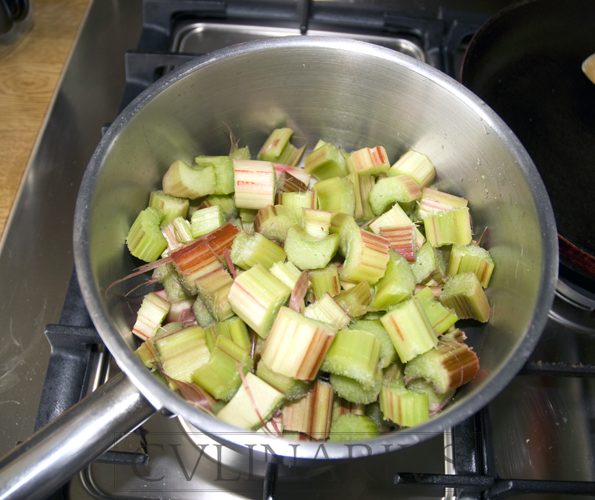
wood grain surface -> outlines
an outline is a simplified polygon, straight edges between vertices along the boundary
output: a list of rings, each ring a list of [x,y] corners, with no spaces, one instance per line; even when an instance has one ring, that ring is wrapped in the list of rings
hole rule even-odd
[[[23,175],[41,129],[59,79],[72,47],[90,0],[34,0],[31,19],[26,22],[28,29],[20,33],[11,41],[0,41],[0,237],[3,233],[6,223]]]

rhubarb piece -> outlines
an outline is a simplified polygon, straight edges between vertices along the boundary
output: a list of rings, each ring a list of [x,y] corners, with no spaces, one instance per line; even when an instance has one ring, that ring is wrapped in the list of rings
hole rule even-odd
[[[407,364],[405,368],[405,379],[409,381],[421,378],[432,384],[435,391],[441,395],[464,385],[473,379],[479,370],[479,361],[475,352],[466,344],[453,340],[441,340],[435,348],[419,356]]]
[[[155,339],[153,343],[155,347],[162,370],[167,376],[177,381],[190,382],[192,373],[201,366],[208,362],[210,355],[209,349],[206,344],[205,331],[199,326],[188,327],[172,334]]]
[[[279,177],[284,174],[288,174],[302,182],[304,185],[308,186],[311,178],[311,175],[302,168],[291,165],[287,165],[280,163],[274,163],[273,165],[276,173]]]
[[[283,394],[252,373],[247,373],[243,380],[239,389],[230,401],[217,413],[217,417],[228,424],[248,430],[253,430],[261,427],[266,423],[281,404],[283,400]]]
[[[333,214],[331,221],[330,233],[339,235],[339,252],[345,257],[348,251],[349,243],[354,234],[358,233],[360,229],[352,216],[342,213]]]
[[[286,172],[282,172],[281,174],[277,174],[278,187],[277,192],[278,194],[284,192],[303,192],[307,191],[308,186],[296,177]]]
[[[425,287],[415,294],[415,298],[420,302],[435,332],[439,335],[443,334],[453,326],[459,318],[453,310],[444,306],[434,296],[431,289],[427,287]]]
[[[251,268],[238,276],[231,287],[228,297],[234,312],[238,316],[260,336],[266,338],[279,309],[288,299],[291,293],[290,289],[260,264],[256,264]]]
[[[351,323],[350,328],[356,330],[363,330],[371,333],[376,337],[380,344],[379,361],[379,368],[386,368],[397,360],[397,354],[390,337],[380,321],[378,320],[358,320]]]
[[[438,281],[442,281],[446,275],[446,264],[443,255],[428,242],[426,242],[418,251],[415,262],[410,264],[411,270],[415,278],[415,283],[424,283],[431,279],[435,279]]]
[[[293,401],[301,398],[306,395],[310,387],[310,383],[302,380],[297,380],[273,371],[261,359],[257,367],[256,375],[283,394],[286,400]]]
[[[406,175],[399,175],[392,177],[387,177],[379,179],[371,190],[370,197],[370,205],[375,215],[381,215],[396,203],[407,204],[415,201],[421,198],[421,190],[419,185],[413,177]]]
[[[178,217],[186,217],[188,212],[189,204],[189,200],[187,199],[175,197],[167,194],[159,190],[150,192],[149,207],[157,209],[161,212],[162,216],[161,224],[165,225]]]
[[[338,213],[344,213],[353,216],[355,208],[355,197],[353,185],[349,179],[342,177],[333,177],[316,183],[313,188],[318,202],[318,207],[322,210]]]
[[[429,419],[429,400],[427,394],[408,390],[402,382],[396,380],[382,387],[379,398],[380,408],[385,419],[389,420],[403,427],[411,427],[421,424]]]
[[[413,224],[412,220],[408,216],[397,202],[392,208],[370,223],[369,229],[376,234],[380,234],[382,228],[389,227],[399,227]],[[417,244],[417,248],[421,247],[425,241],[425,239],[421,232],[416,227],[415,231]]]
[[[310,319],[286,307],[281,307],[265,343],[261,359],[274,371],[295,379],[304,380],[311,380],[315,378],[326,354],[335,336],[337,330],[330,325]]]
[[[390,307],[412,296],[415,286],[415,278],[408,263],[405,258],[396,252],[390,251],[389,254],[390,258],[384,275],[375,286],[375,290],[374,297],[369,308],[371,310],[386,310]]]
[[[389,259],[389,254],[388,241],[384,238],[364,230],[360,230],[354,234],[352,234],[347,246],[347,255],[341,272],[341,276],[343,280],[354,282],[366,281],[370,284],[375,284],[384,275]]]
[[[436,174],[435,166],[427,156],[421,153],[411,150],[402,155],[392,166],[388,172],[388,176],[401,175],[409,175],[422,187],[430,185],[434,181]]]
[[[251,155],[250,150],[248,146],[240,147],[234,146],[232,145],[229,156],[233,160],[251,160]]]
[[[293,134],[293,130],[290,128],[279,128],[272,131],[264,143],[257,155],[257,159],[272,162],[276,162],[282,154],[287,145],[288,145]]]
[[[389,312],[381,318],[381,322],[390,336],[401,362],[406,363],[417,356],[426,352],[435,347],[437,343],[437,339],[432,326],[421,305],[415,298],[413,298],[398,304]]]
[[[304,315],[309,318],[329,324],[339,329],[344,328],[348,325],[351,319],[341,306],[327,293],[324,295],[317,301],[305,308]]]
[[[220,227],[224,224],[224,217],[222,209],[219,205],[216,205],[197,210],[192,214],[191,221],[192,238],[197,238],[211,232]]]
[[[383,146],[375,146],[377,147],[370,148],[366,147],[351,153],[347,161],[347,166],[350,172],[354,172],[363,175],[373,175],[384,174],[388,172],[390,165],[386,151]]]
[[[380,349],[380,343],[374,334],[363,330],[349,330],[345,329],[339,331],[322,364],[322,370],[333,374],[345,376],[355,380],[367,389],[373,388],[377,382],[377,371]]]
[[[357,221],[367,221],[373,218],[374,216],[369,200],[372,189],[375,184],[375,180],[373,176],[360,174],[356,172],[352,172],[349,176],[350,181],[353,183],[355,200],[354,216]]]
[[[281,164],[289,166],[295,166],[299,163],[302,156],[306,148],[306,144],[298,148],[289,142],[283,150],[281,154],[276,161]]]
[[[135,353],[139,359],[140,359],[144,366],[153,371],[158,366],[158,362],[156,353],[150,342],[145,341],[135,351]]]
[[[302,273],[293,263],[288,261],[289,262],[277,262],[273,264],[269,270],[272,274],[288,287],[291,291],[295,288],[298,281],[301,277]]]
[[[333,390],[330,384],[319,380],[317,380],[304,398],[287,405],[283,408],[283,426],[284,430],[297,431],[308,435],[315,440],[324,440],[328,438],[330,430],[331,424],[333,405]]]
[[[372,299],[372,295],[370,285],[365,281],[363,281],[354,286],[344,290],[335,296],[334,299],[345,312],[352,318],[357,318],[365,314]]]
[[[194,199],[214,193],[216,184],[215,172],[212,166],[208,166],[203,168],[193,167],[180,160],[172,162],[162,180],[163,190],[165,193],[176,197]]]
[[[468,201],[464,198],[460,197],[431,188],[425,187],[422,191],[422,196],[418,203],[418,207],[419,213],[422,218],[432,214],[446,212],[455,209],[464,208],[468,206]]]
[[[329,440],[334,442],[343,441],[365,441],[376,437],[379,433],[378,429],[375,423],[370,417],[362,415],[342,415],[332,422],[330,433]]]
[[[231,250],[231,258],[233,263],[237,266],[243,269],[248,269],[256,264],[260,264],[267,269],[271,267],[274,263],[285,261],[286,256],[283,248],[266,238],[261,234],[257,232],[251,235],[241,231],[235,238]]]
[[[193,235],[190,223],[185,219],[181,217],[177,217],[166,225],[162,225],[162,233],[166,240],[168,245],[168,249],[170,252],[174,251],[193,240]]]
[[[327,211],[305,208],[303,211],[303,226],[306,233],[316,238],[323,238],[329,234],[330,224],[331,226],[332,213]]]
[[[428,240],[433,247],[438,247],[449,244],[460,245],[468,245],[472,240],[471,222],[469,213],[469,209],[465,207],[444,212],[440,212],[428,215],[423,218],[425,233]]]
[[[366,385],[352,378],[346,376],[334,374],[330,374],[330,382],[336,394],[348,401],[357,404],[369,404],[377,400],[379,395],[383,380],[381,367],[376,367],[372,386]]]
[[[234,192],[234,179],[233,160],[228,156],[195,156],[195,162],[199,168],[212,167],[215,175],[215,185],[213,193],[217,195],[227,195]]]
[[[184,325],[196,325],[196,319],[192,310],[193,306],[193,300],[183,300],[171,304],[170,310],[166,319],[167,322],[178,322]]]
[[[414,224],[409,224],[401,226],[386,226],[380,228],[380,235],[388,240],[390,248],[404,257],[410,262],[414,262],[416,259],[417,242],[416,237],[416,228]]]
[[[170,303],[158,295],[154,292],[150,292],[144,296],[140,307],[138,311],[136,321],[132,329],[132,333],[144,340],[153,337],[161,326],[169,311],[170,307]]]
[[[251,224],[255,221],[258,211],[254,209],[241,208],[240,207],[238,211],[239,213],[239,217],[242,224],[242,225]]]
[[[183,287],[179,277],[175,271],[173,264],[168,263],[160,266],[154,270],[152,277],[160,282],[163,286],[166,293],[167,299],[170,303],[173,303],[190,299],[190,297],[186,292],[185,288]]]
[[[275,185],[275,172],[272,163],[264,161],[242,160],[233,160],[235,193],[234,199],[237,208],[253,209],[257,210],[270,205],[274,205]]]
[[[489,320],[490,312],[490,306],[486,295],[477,277],[474,273],[462,273],[454,276],[448,279],[443,289],[440,299],[442,304],[453,309],[459,317],[465,319],[470,318],[484,323]]]
[[[449,260],[447,274],[451,276],[468,272],[474,273],[479,280],[483,288],[487,288],[494,268],[494,262],[489,252],[480,246],[471,244],[466,246],[460,246],[456,245],[452,247]]]
[[[303,208],[309,208],[313,209],[316,208],[316,195],[314,191],[306,191],[304,192],[285,192],[280,194],[280,202],[282,206],[293,213],[293,218],[301,221],[303,214]]]
[[[233,317],[224,321],[217,323],[216,327],[217,335],[225,337],[230,339],[238,346],[246,352],[250,352],[251,346],[251,342],[249,333],[245,324],[239,317]]]
[[[303,270],[308,269],[321,269],[328,265],[338,248],[338,236],[334,234],[329,235],[323,238],[317,238],[310,235],[302,228],[298,226],[294,226],[288,230],[285,242],[284,247],[288,260],[295,264],[299,268]]]
[[[284,242],[286,238],[288,229],[297,224],[301,223],[301,211],[299,216],[292,208],[281,205],[263,207],[259,210],[254,221],[254,227],[255,231],[272,240],[279,242]]]
[[[197,296],[192,306],[193,312],[197,322],[201,327],[205,328],[215,323],[215,320],[201,297]]]
[[[358,403],[353,403],[339,397],[335,397],[333,403],[333,412],[332,419],[333,421],[342,415],[365,415],[365,405]]]
[[[167,247],[167,241],[161,232],[160,227],[162,216],[161,212],[154,208],[148,207],[140,212],[133,223],[128,233],[126,240],[127,247],[132,255],[146,262],[151,262],[157,259]]]
[[[338,294],[341,290],[339,279],[338,267],[334,264],[330,264],[324,268],[310,271],[309,276],[310,281],[314,298],[314,300],[318,300],[328,293],[332,297]]]
[[[416,392],[428,394],[429,414],[434,415],[440,412],[452,399],[455,393],[454,389],[448,391],[444,393],[440,393],[436,392],[432,384],[423,379],[419,378],[407,383],[407,389]]]
[[[224,196],[222,195],[211,195],[203,200],[202,204],[204,208],[214,206],[219,206],[223,215],[225,221],[228,221],[237,217],[237,212],[236,207],[234,201],[234,197],[231,195]]]
[[[337,147],[330,143],[324,143],[307,155],[305,159],[305,171],[313,175],[318,180],[328,179],[334,177],[340,177],[347,174],[347,169],[345,160],[341,152]]]

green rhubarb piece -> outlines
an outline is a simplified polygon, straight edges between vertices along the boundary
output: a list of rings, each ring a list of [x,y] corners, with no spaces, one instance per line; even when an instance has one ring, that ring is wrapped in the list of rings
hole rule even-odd
[[[298,164],[306,148],[306,146],[297,147],[290,143],[288,143],[283,150],[281,154],[276,161],[281,164],[290,166],[294,166]]]
[[[350,328],[356,330],[362,330],[367,331],[376,336],[380,344],[379,363],[380,368],[386,368],[397,360],[397,355],[391,339],[387,332],[379,320],[358,320],[350,323]]]
[[[234,200],[234,197],[231,195],[223,196],[225,195],[211,195],[203,200],[203,205],[208,206],[220,206],[223,216],[226,221],[233,219],[237,217],[237,211]]]
[[[324,143],[313,150],[305,159],[305,170],[314,176],[317,180],[321,180],[347,175],[347,169],[345,160],[341,152],[337,147],[330,143]]]
[[[177,217],[187,217],[189,206],[189,199],[180,198],[166,194],[162,191],[159,190],[150,192],[149,207],[157,209],[161,212],[162,216],[161,224],[166,225]]]
[[[320,299],[306,307],[304,311],[304,315],[309,318],[329,324],[339,329],[344,328],[348,325],[351,319],[342,307],[327,293],[320,298]]]
[[[242,147],[232,146],[229,156],[232,160],[251,160],[251,155],[249,147],[247,146]]]
[[[205,328],[215,323],[215,320],[201,297],[196,295],[192,308],[194,314],[197,322],[200,326]]]
[[[450,276],[470,272],[474,273],[479,280],[483,288],[487,288],[494,268],[494,262],[489,252],[485,249],[477,245],[472,244],[464,246],[454,245],[451,250],[447,273]]]
[[[233,317],[216,324],[217,335],[229,338],[231,340],[238,346],[246,352],[249,352],[251,348],[251,342],[249,333],[245,324],[239,317]]]
[[[345,441],[365,441],[374,438],[380,433],[375,423],[370,417],[363,415],[342,415],[332,422],[330,433],[329,440],[334,442]]]
[[[163,191],[167,194],[182,198],[194,199],[211,194],[215,193],[216,180],[214,168],[209,166],[203,168],[193,167],[178,159],[171,164],[163,178]]]
[[[305,191],[303,192],[284,192],[280,193],[280,204],[293,214],[293,219],[301,221],[304,208],[316,208],[316,195],[314,191]]]
[[[243,269],[248,269],[256,264],[260,264],[269,269],[275,262],[284,262],[286,257],[284,249],[278,245],[257,232],[253,234],[249,234],[241,231],[234,239],[231,250],[231,258],[233,263],[237,266]]]
[[[260,160],[275,162],[279,162],[279,157],[282,155],[283,151],[288,144],[293,134],[293,130],[290,128],[284,127],[286,128],[280,128],[273,130],[264,143],[257,155],[257,159]]]
[[[375,290],[374,297],[369,308],[371,310],[386,310],[390,307],[411,297],[415,288],[416,280],[409,264],[405,258],[399,254],[391,250],[389,253],[390,258],[384,275],[375,286]]]
[[[276,262],[270,267],[269,271],[277,278],[286,285],[289,289],[293,290],[295,287],[302,273],[292,262],[286,261],[288,262]]]
[[[296,224],[300,224],[302,219],[301,214],[302,208],[299,209],[299,214],[293,209],[283,205],[266,206],[259,210],[254,221],[254,230],[271,240],[279,242],[284,242],[287,236],[288,229]],[[302,194],[300,193],[282,193],[285,194]]]
[[[437,343],[437,338],[432,326],[421,305],[414,297],[396,305],[395,307],[380,319],[390,337],[402,363],[406,363],[419,355],[432,349]]]
[[[353,184],[348,178],[340,177],[333,177],[316,183],[313,188],[318,202],[318,209],[336,213],[345,213],[353,216],[355,209],[355,197]]]
[[[423,187],[431,184],[434,180],[436,175],[436,171],[435,167],[429,158],[424,154],[411,150],[402,155],[392,166],[388,172],[388,176],[403,175],[408,175],[414,178],[419,185]]]
[[[349,248],[349,243],[354,236],[358,233],[360,229],[353,216],[342,213],[337,213],[332,216],[331,222],[330,233],[339,235],[339,251],[341,255],[346,256]]]
[[[133,327],[132,332],[143,340],[153,337],[158,331],[170,310],[170,303],[154,292],[150,292],[144,296],[140,307],[137,313],[137,317]]]
[[[135,353],[139,359],[140,359],[144,366],[151,370],[155,369],[157,367],[158,363],[155,351],[151,346],[149,342],[143,342],[135,351]]]
[[[424,393],[428,395],[429,411],[430,415],[436,414],[444,408],[453,397],[455,393],[455,390],[449,390],[444,393],[440,393],[436,392],[432,384],[422,379],[415,379],[407,384],[407,389],[415,392]]]
[[[301,398],[308,392],[310,385],[308,382],[301,380],[294,379],[273,371],[262,360],[258,363],[256,375],[283,394],[286,400],[293,401]]]
[[[211,232],[220,227],[224,224],[224,217],[223,212],[220,206],[216,205],[194,211],[192,215],[191,220],[191,229],[193,238],[197,238]]]
[[[254,222],[256,218],[258,211],[254,209],[240,208],[238,209],[240,221],[244,224],[249,224]]]
[[[381,236],[376,235],[367,231],[361,229],[352,234],[347,244],[347,253],[341,273],[341,278],[346,281],[355,282],[365,281],[371,284],[375,284],[384,276],[389,259],[389,245],[387,240]]]
[[[422,219],[428,215],[435,213],[444,212],[455,209],[467,207],[469,202],[464,198],[457,196],[431,188],[425,187],[422,191],[422,196],[418,203],[418,212]]]
[[[374,215],[369,200],[372,189],[375,184],[375,178],[372,176],[360,174],[356,172],[352,172],[348,177],[353,184],[354,188],[355,203],[354,214],[355,219],[359,221],[368,221],[374,217]]]
[[[303,226],[305,231],[310,235],[317,238],[323,238],[329,234],[329,231],[333,214],[327,211],[304,208],[303,211]]]
[[[464,343],[453,340],[441,340],[436,347],[412,360],[405,367],[405,379],[409,381],[419,379],[429,382],[437,393],[444,394],[461,386],[472,380],[479,370],[479,361],[475,352]]]
[[[203,365],[207,363],[210,357],[210,353],[206,344],[205,331],[200,326],[193,326],[159,338],[153,341],[160,363],[162,369],[165,374],[175,380],[185,382],[191,382],[192,373]]]
[[[127,247],[132,255],[146,262],[151,262],[159,258],[160,256],[167,247],[167,241],[161,232],[160,227],[162,216],[161,212],[154,208],[148,207],[140,212],[133,223],[128,233],[126,240]]]
[[[308,269],[321,269],[328,265],[338,249],[338,236],[334,234],[321,238],[312,237],[302,228],[298,226],[294,226],[288,230],[285,242],[284,247],[288,260],[295,264],[299,268],[303,270]]]
[[[234,313],[238,316],[260,336],[266,338],[279,309],[289,298],[291,290],[277,278],[268,271],[260,264],[256,264],[248,270],[237,276],[229,292],[228,298]]]
[[[193,240],[193,234],[190,222],[182,217],[177,217],[164,227],[162,224],[162,233],[168,242],[168,247],[170,251],[176,250],[185,244]]]
[[[397,202],[403,204],[409,204],[421,198],[421,190],[419,184],[411,177],[407,175],[400,175],[392,177],[387,177],[379,179],[371,190],[369,202],[373,212],[377,215],[383,214]]]
[[[377,147],[370,148],[366,147],[351,153],[347,160],[347,167],[350,172],[369,176],[383,174],[387,173],[390,167],[390,165],[386,151],[383,146],[375,146]]]
[[[167,263],[156,268],[153,273],[152,277],[160,282],[164,288],[169,302],[172,303],[190,299],[190,296],[183,286],[179,276],[175,270],[173,264]]]
[[[455,275],[447,280],[440,298],[442,304],[453,309],[459,317],[465,319],[470,318],[484,323],[489,320],[490,312],[490,306],[486,295],[476,275],[470,272]]]
[[[415,278],[415,283],[424,283],[430,279],[435,279],[438,281],[442,281],[446,274],[446,264],[443,256],[438,249],[434,248],[429,242],[425,242],[418,251],[415,262],[409,264]]]
[[[380,392],[379,403],[384,418],[404,427],[411,427],[421,424],[429,419],[429,400],[427,394],[408,390],[405,386],[402,381],[395,380],[389,384],[383,386]]]
[[[382,384],[382,370],[377,366],[375,373],[374,381],[371,386],[365,385],[355,379],[341,375],[333,374],[330,375],[330,382],[337,395],[350,402],[358,404],[368,404],[377,400]]]
[[[328,293],[332,297],[338,294],[341,290],[340,285],[338,269],[337,264],[331,264],[321,269],[313,270],[309,272],[309,278],[313,294],[315,300],[319,300],[323,296]]]
[[[423,218],[424,227],[426,236],[431,245],[435,247],[452,244],[457,245],[468,245],[472,240],[471,222],[468,207],[430,214]]]
[[[414,295],[415,297],[421,304],[436,333],[440,335],[449,330],[459,319],[455,312],[451,309],[446,307],[435,298],[430,288],[425,287]]]
[[[363,330],[349,330],[345,329],[339,331],[324,360],[321,369],[332,374],[342,375],[353,379],[361,383],[364,388],[373,388],[377,381],[377,371],[380,349],[380,343],[374,334]]]
[[[228,403],[217,413],[217,417],[221,420],[231,425],[245,429],[256,429],[262,426],[273,414],[281,404],[283,400],[283,394],[252,373],[247,373],[238,391]]]
[[[344,290],[335,296],[334,299],[351,318],[357,318],[366,314],[369,304],[372,299],[371,286],[365,281],[363,281],[354,286]]]
[[[234,184],[233,161],[229,156],[197,156],[195,159],[195,163],[202,168],[210,166],[213,168],[215,175],[215,181],[214,194],[221,195],[227,195],[234,192]]]

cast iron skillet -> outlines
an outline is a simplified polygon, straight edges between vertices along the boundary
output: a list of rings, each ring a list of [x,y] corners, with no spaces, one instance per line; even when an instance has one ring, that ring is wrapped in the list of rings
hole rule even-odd
[[[561,265],[560,273],[586,290],[595,293],[595,179],[595,86],[581,70],[581,63],[595,51],[595,3],[591,0],[531,0],[504,9],[485,24],[473,37],[464,57],[460,80],[491,106],[511,128],[527,149],[542,176],[553,206],[559,234]]]

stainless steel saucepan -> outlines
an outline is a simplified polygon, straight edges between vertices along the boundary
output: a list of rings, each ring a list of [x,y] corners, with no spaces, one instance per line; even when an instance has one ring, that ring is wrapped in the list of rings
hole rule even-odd
[[[487,227],[488,245],[497,266],[488,293],[493,310],[488,325],[465,328],[480,359],[481,369],[475,380],[459,391],[453,403],[439,415],[412,430],[398,431],[365,442],[367,448],[350,449],[339,443],[325,443],[325,455],[332,460],[372,453],[377,454],[413,445],[474,414],[504,388],[522,366],[538,340],[552,302],[557,273],[556,227],[549,200],[531,159],[505,123],[479,99],[455,81],[427,65],[384,48],[348,40],[307,37],[295,37],[247,43],[219,51],[188,64],[161,79],[135,99],[110,126],[89,163],[78,198],[74,231],[75,262],[82,292],[94,324],[124,374],[118,376],[1,461],[0,496],[22,496],[30,498],[55,488],[157,410],[179,415],[215,439],[239,450],[250,444],[268,445],[278,455],[307,460],[321,455],[318,443],[293,443],[261,434],[243,433],[202,412],[165,387],[147,371],[133,353],[134,340],[130,332],[134,314],[120,297],[105,292],[107,285],[130,272],[135,264],[124,246],[126,234],[137,213],[146,206],[149,191],[158,187],[165,169],[175,158],[190,161],[196,154],[222,154],[229,149],[229,129],[255,152],[273,127],[287,125],[294,129],[298,138],[312,146],[320,137],[350,150],[382,143],[392,159],[411,147],[428,155],[438,167],[438,187],[470,199],[476,234]]]

